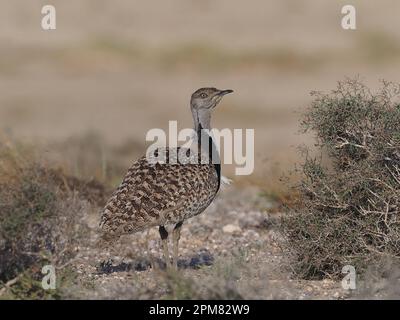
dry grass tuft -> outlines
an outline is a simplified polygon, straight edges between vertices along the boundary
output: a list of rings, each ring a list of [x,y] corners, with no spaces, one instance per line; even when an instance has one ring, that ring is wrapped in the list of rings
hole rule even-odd
[[[0,296],[7,293],[6,297],[17,298],[36,298],[57,297],[57,290],[50,294],[42,289],[38,282],[42,278],[41,269],[43,265],[50,264],[63,271],[59,274],[65,274],[68,265],[76,255],[79,247],[87,237],[88,230],[83,218],[90,208],[90,202],[102,202],[104,190],[102,186],[94,181],[85,182],[64,174],[60,170],[49,168],[37,160],[32,152],[22,146],[2,142],[0,146],[0,285]],[[59,281],[63,280],[60,275]]]

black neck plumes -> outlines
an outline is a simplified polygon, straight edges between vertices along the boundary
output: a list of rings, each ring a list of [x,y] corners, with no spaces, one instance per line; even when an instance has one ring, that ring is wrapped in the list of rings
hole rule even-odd
[[[202,145],[202,141],[204,141],[208,139],[208,155],[209,163],[213,164],[217,174],[218,178],[218,186],[217,191],[218,191],[220,187],[221,175],[221,165],[220,160],[219,153],[215,144],[212,138],[205,129],[204,131],[201,124],[202,123],[199,123],[197,133],[198,145],[198,149],[199,161],[201,161],[202,157],[202,152],[207,150],[203,150]]]

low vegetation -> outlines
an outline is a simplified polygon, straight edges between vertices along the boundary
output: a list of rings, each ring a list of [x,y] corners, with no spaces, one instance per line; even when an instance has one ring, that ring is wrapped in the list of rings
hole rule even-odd
[[[55,267],[63,270],[63,274],[58,277],[60,281],[65,277],[68,270],[67,266],[75,256],[80,245],[85,241],[87,232],[86,224],[81,222],[83,216],[90,208],[90,202],[98,199],[103,191],[102,186],[93,181],[85,182],[64,174],[61,170],[55,170],[36,160],[32,152],[23,147],[1,143],[0,148],[0,287],[0,296],[7,296],[17,298],[44,298],[46,294],[57,298],[58,291],[43,291],[38,279],[42,279],[41,269],[44,264],[51,264]]]
[[[301,167],[302,179],[297,189],[300,194],[298,201],[290,207],[290,214],[283,218],[283,227],[289,251],[293,254],[293,269],[296,275],[308,279],[335,278],[344,277],[341,273],[342,267],[346,265],[353,265],[359,273],[388,259],[398,261],[400,257],[400,121],[399,86],[391,83],[383,82],[381,89],[374,93],[357,79],[340,82],[337,89],[328,94],[313,93],[314,100],[304,116],[303,126],[305,130],[311,130],[315,133],[320,156],[312,156],[306,149],[304,162]]]

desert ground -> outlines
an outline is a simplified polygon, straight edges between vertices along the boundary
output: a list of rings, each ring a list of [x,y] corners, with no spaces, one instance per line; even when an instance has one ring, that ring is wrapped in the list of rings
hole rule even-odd
[[[125,237],[111,251],[96,248],[98,216],[104,199],[86,205],[81,221],[89,228],[89,237],[77,245],[78,254],[70,265],[75,278],[62,290],[64,298],[117,299],[176,298],[341,299],[376,295],[377,290],[351,292],[342,289],[340,281],[332,280],[310,281],[295,279],[291,276],[290,262],[280,246],[281,235],[276,226],[282,212],[281,199],[287,197],[288,189],[281,179],[302,159],[297,147],[303,145],[314,146],[313,135],[300,133],[301,112],[312,102],[310,91],[328,91],[335,88],[337,81],[349,77],[359,77],[372,88],[378,87],[380,79],[399,82],[400,58],[400,22],[398,18],[400,3],[394,0],[382,0],[379,4],[357,0],[353,2],[357,9],[357,30],[343,30],[340,25],[342,1],[295,0],[238,2],[225,0],[211,1],[131,1],[125,0],[49,1],[57,8],[57,30],[45,31],[40,28],[42,0],[0,2],[0,144],[23,144],[48,166],[60,168],[69,175],[85,181],[95,180],[104,185],[105,198],[119,183],[130,164],[146,151],[145,133],[152,128],[168,129],[168,120],[177,120],[179,128],[192,127],[189,99],[192,92],[205,85],[234,90],[234,94],[224,99],[215,111],[212,125],[217,128],[250,128],[255,130],[255,170],[250,176],[234,176],[234,165],[223,166],[223,174],[233,180],[203,214],[187,222],[183,227],[180,266],[183,274],[164,274],[157,229]],[[388,284],[379,282],[379,288],[386,288]],[[211,288],[204,284],[216,282]],[[394,295],[392,288],[386,294]]]

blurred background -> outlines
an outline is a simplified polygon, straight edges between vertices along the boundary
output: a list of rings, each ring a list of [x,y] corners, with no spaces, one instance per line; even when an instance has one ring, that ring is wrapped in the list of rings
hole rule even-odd
[[[400,67],[400,22],[398,18],[400,2],[393,0],[363,1],[277,0],[273,1],[255,0],[244,2],[225,0],[168,0],[160,1],[106,0],[66,1],[16,0],[10,1],[0,0],[0,136],[40,146],[46,157],[61,161],[78,175],[88,175],[103,179],[114,172],[118,175],[146,149],[145,134],[151,128],[168,128],[168,120],[178,120],[179,128],[192,127],[192,120],[189,108],[189,99],[192,92],[203,85],[234,89],[235,93],[225,99],[215,113],[213,123],[215,128],[255,128],[256,162],[254,175],[238,180],[266,186],[277,182],[281,173],[298,161],[297,145],[312,144],[312,136],[299,134],[299,120],[302,110],[311,102],[310,91],[317,90],[328,91],[335,88],[337,80],[358,75],[372,88],[377,87],[380,79],[398,82]],[[44,32],[41,28],[41,7],[47,4],[55,5],[57,12],[57,30]],[[348,3],[357,8],[357,31],[343,30],[341,26],[341,7]],[[232,175],[232,168],[226,167],[227,175]]]

